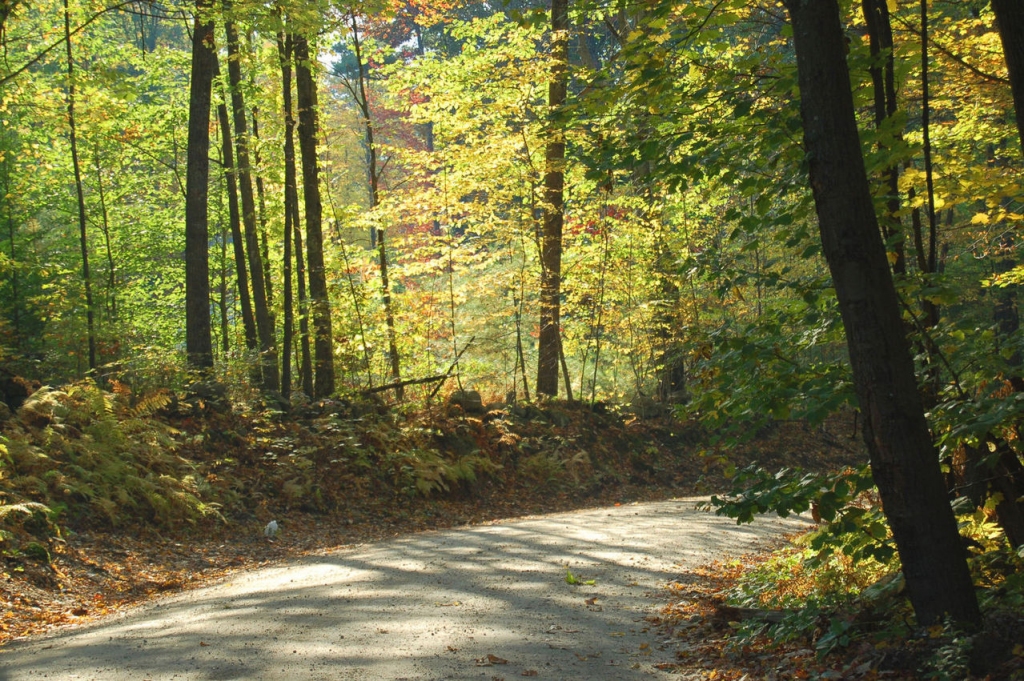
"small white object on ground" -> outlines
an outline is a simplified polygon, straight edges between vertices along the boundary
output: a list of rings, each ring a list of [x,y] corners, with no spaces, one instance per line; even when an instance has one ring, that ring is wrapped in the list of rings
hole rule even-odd
[[[264,535],[269,538],[273,538],[277,534],[279,530],[278,524],[276,520],[272,520],[264,527]]]

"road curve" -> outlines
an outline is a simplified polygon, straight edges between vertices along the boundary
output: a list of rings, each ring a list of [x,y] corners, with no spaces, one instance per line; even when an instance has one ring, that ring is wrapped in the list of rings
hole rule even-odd
[[[697,499],[680,499],[533,517],[435,532],[426,532],[336,551],[234,576],[223,583],[174,596],[90,626],[8,646],[0,654],[0,679],[193,680],[256,679],[406,680],[539,678],[546,679],[630,680],[664,676],[654,665],[673,660],[673,648],[659,641],[643,620],[659,606],[650,596],[684,567],[748,551],[767,537],[801,528],[805,520],[764,519],[747,526],[694,509]],[[566,584],[566,566],[577,579],[595,584]]]

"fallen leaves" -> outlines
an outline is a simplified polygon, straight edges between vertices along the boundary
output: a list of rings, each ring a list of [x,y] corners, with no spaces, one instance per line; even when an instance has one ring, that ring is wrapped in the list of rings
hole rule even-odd
[[[492,654],[487,654],[486,656],[475,660],[476,666],[484,667],[496,665],[504,665],[508,664],[508,660]]]

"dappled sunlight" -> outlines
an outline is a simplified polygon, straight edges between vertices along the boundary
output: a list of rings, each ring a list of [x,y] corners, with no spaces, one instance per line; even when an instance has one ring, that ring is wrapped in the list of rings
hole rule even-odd
[[[758,540],[801,525],[803,520],[773,521],[738,527],[732,521],[694,510],[694,500],[678,500],[547,516],[440,532],[428,532],[317,556],[233,577],[228,582],[157,602],[116,621],[9,649],[3,657],[3,678],[18,679],[42,667],[56,674],[99,675],[102,669],[116,667],[121,678],[183,674],[190,678],[287,678],[298,673],[307,678],[461,678],[474,676],[485,667],[501,667],[509,676],[547,666],[556,677],[627,678],[651,670],[653,639],[642,619],[657,608],[649,596],[676,575],[679,564],[747,550]],[[567,569],[579,582],[567,584]]]

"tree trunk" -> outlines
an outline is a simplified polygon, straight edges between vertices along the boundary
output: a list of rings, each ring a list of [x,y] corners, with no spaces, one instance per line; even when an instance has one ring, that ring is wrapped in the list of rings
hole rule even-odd
[[[292,79],[293,37],[283,31],[278,33],[278,49],[282,75],[283,110],[285,117],[285,139],[284,146],[285,168],[285,200],[286,222],[290,222],[290,229],[286,228],[284,238],[286,242],[293,241],[294,265],[297,286],[296,291],[299,308],[299,347],[296,352],[302,389],[307,397],[314,396],[312,362],[309,331],[309,312],[306,291],[306,281],[298,198],[294,140],[295,122],[292,98]],[[291,352],[294,339],[293,334],[286,340],[287,352]],[[286,273],[291,269],[291,257],[285,255]],[[293,306],[286,302],[286,327],[288,323],[288,312]],[[291,275],[286,274],[286,287],[291,285]],[[288,289],[286,289],[286,301],[290,299]],[[290,323],[294,330],[294,318]],[[280,10],[276,9],[277,14],[280,18]]]
[[[198,369],[212,368],[213,362],[209,301],[210,295],[208,241],[209,150],[210,144],[209,126],[213,80],[216,70],[213,22],[204,16],[210,9],[207,0],[198,0],[193,38],[188,132],[185,246],[186,276],[186,349],[190,365]]]
[[[309,302],[307,294],[305,261],[301,226],[299,220],[297,205],[293,217],[294,256],[296,271],[297,287],[296,291],[299,305],[299,328],[300,338],[299,351],[301,355],[300,368],[302,389],[307,396],[312,397],[314,393],[312,352],[311,354],[309,319],[310,315]]]
[[[807,160],[824,252],[831,272],[846,332],[855,386],[864,420],[864,434],[874,476],[901,559],[908,593],[920,624],[932,624],[947,614],[962,623],[978,623],[980,614],[962,546],[924,414],[885,250],[881,239],[861,152],[845,53],[847,49],[836,0],[785,0],[793,25]]]
[[[352,29],[354,52],[358,68],[358,93],[357,102],[363,117],[365,139],[367,150],[368,173],[370,188],[370,207],[373,211],[379,204],[379,171],[377,163],[377,153],[374,141],[374,131],[367,97],[365,68],[362,59],[362,54],[356,14],[352,12],[350,16]],[[397,346],[397,337],[388,274],[388,262],[385,229],[381,227],[371,233],[371,241],[377,248],[382,297],[389,344],[389,359],[393,384],[396,384],[395,393],[396,397],[400,402],[404,397],[404,387],[401,383],[400,358]]]
[[[237,31],[232,21],[225,19],[225,30],[227,38],[228,70],[233,115],[238,181],[241,200],[242,216],[252,289],[253,305],[260,348],[261,363],[264,390],[277,391],[280,386],[274,325],[269,310],[262,259],[260,253],[257,231],[255,201],[253,192],[252,169],[250,160],[246,110],[241,85],[240,57]],[[225,13],[230,11],[230,3],[224,2]]]
[[[87,218],[79,157],[78,153],[75,108],[74,65],[73,61],[68,0],[64,0],[64,13],[65,41],[67,60],[68,90],[67,103],[71,152],[76,189],[82,264],[82,272],[86,304],[87,332],[89,370],[94,371],[97,365],[93,302],[89,264],[87,234]]]
[[[292,250],[292,233],[296,226],[293,220],[298,204],[294,141],[294,121],[292,103],[291,43],[281,30],[277,35],[277,47],[282,79],[283,111],[285,126],[284,155],[285,167],[284,243],[283,266],[282,272],[284,317],[282,364],[282,394],[286,399],[290,397],[291,385],[291,353],[294,331],[294,318]]]
[[[274,296],[273,291],[272,264],[270,259],[265,188],[263,177],[258,173],[261,163],[258,150],[259,137],[258,116],[258,108],[254,106],[251,110],[252,128],[252,139],[256,141],[253,147],[252,156],[256,170],[255,181],[259,223],[259,235],[261,246],[261,258],[263,266],[266,297],[270,312],[272,329],[276,327],[274,320],[273,307]]]
[[[242,312],[243,326],[247,349],[255,352],[258,348],[258,341],[249,289],[245,251],[243,243],[236,179],[234,172],[233,154],[230,125],[226,105],[222,103],[218,105],[218,117],[221,130],[223,165],[226,181],[229,203],[229,222],[231,231],[240,304]]]
[[[316,85],[312,73],[308,41],[304,36],[294,35],[293,42],[296,71],[296,87],[299,119],[298,128],[299,143],[302,162],[306,229],[306,240],[310,301],[314,331],[315,373],[314,398],[329,397],[336,390],[333,360],[333,338],[323,253],[322,218],[322,204],[319,183],[319,167],[317,155],[318,118]]]
[[[887,118],[891,118],[897,111],[894,59],[894,42],[887,0],[863,0],[862,9],[868,29],[871,55],[874,62],[870,70],[873,83],[876,128],[881,128]],[[882,173],[888,191],[886,216],[881,225],[884,237],[893,250],[894,258],[892,265],[895,274],[906,274],[906,257],[900,217],[899,182],[899,165],[893,162]],[[901,133],[896,135],[897,144],[902,138]],[[878,60],[885,60],[880,65]]]
[[[94,150],[94,159],[97,176],[97,187],[101,213],[101,225],[103,233],[106,257],[108,266],[106,303],[107,317],[110,321],[116,320],[117,314],[116,281],[116,271],[111,242],[109,224],[109,219],[104,188],[101,164],[98,150]]]
[[[229,340],[228,299],[228,275],[229,269],[227,251],[228,228],[223,220],[223,199],[227,188],[221,195],[219,216],[220,226],[220,252],[219,275],[219,299],[222,355],[226,362],[230,347]]]
[[[551,21],[551,43],[553,64],[549,86],[549,127],[545,158],[545,200],[541,257],[540,322],[538,350],[537,394],[557,396],[560,354],[560,297],[564,187],[565,143],[561,111],[566,99],[568,72],[568,0],[552,0]]]
[[[994,12],[1003,47],[1005,60],[1007,64],[1014,104],[1019,140],[1024,153],[1024,4],[1019,0],[992,0],[992,8]]]
[[[18,272],[20,267],[17,260],[16,239],[17,224],[14,215],[14,197],[11,180],[11,166],[13,159],[13,153],[6,152],[3,159],[3,184],[5,215],[9,240],[10,278],[12,297],[12,319],[14,330],[15,347],[20,350],[22,346],[22,334],[20,312],[21,302]]]

